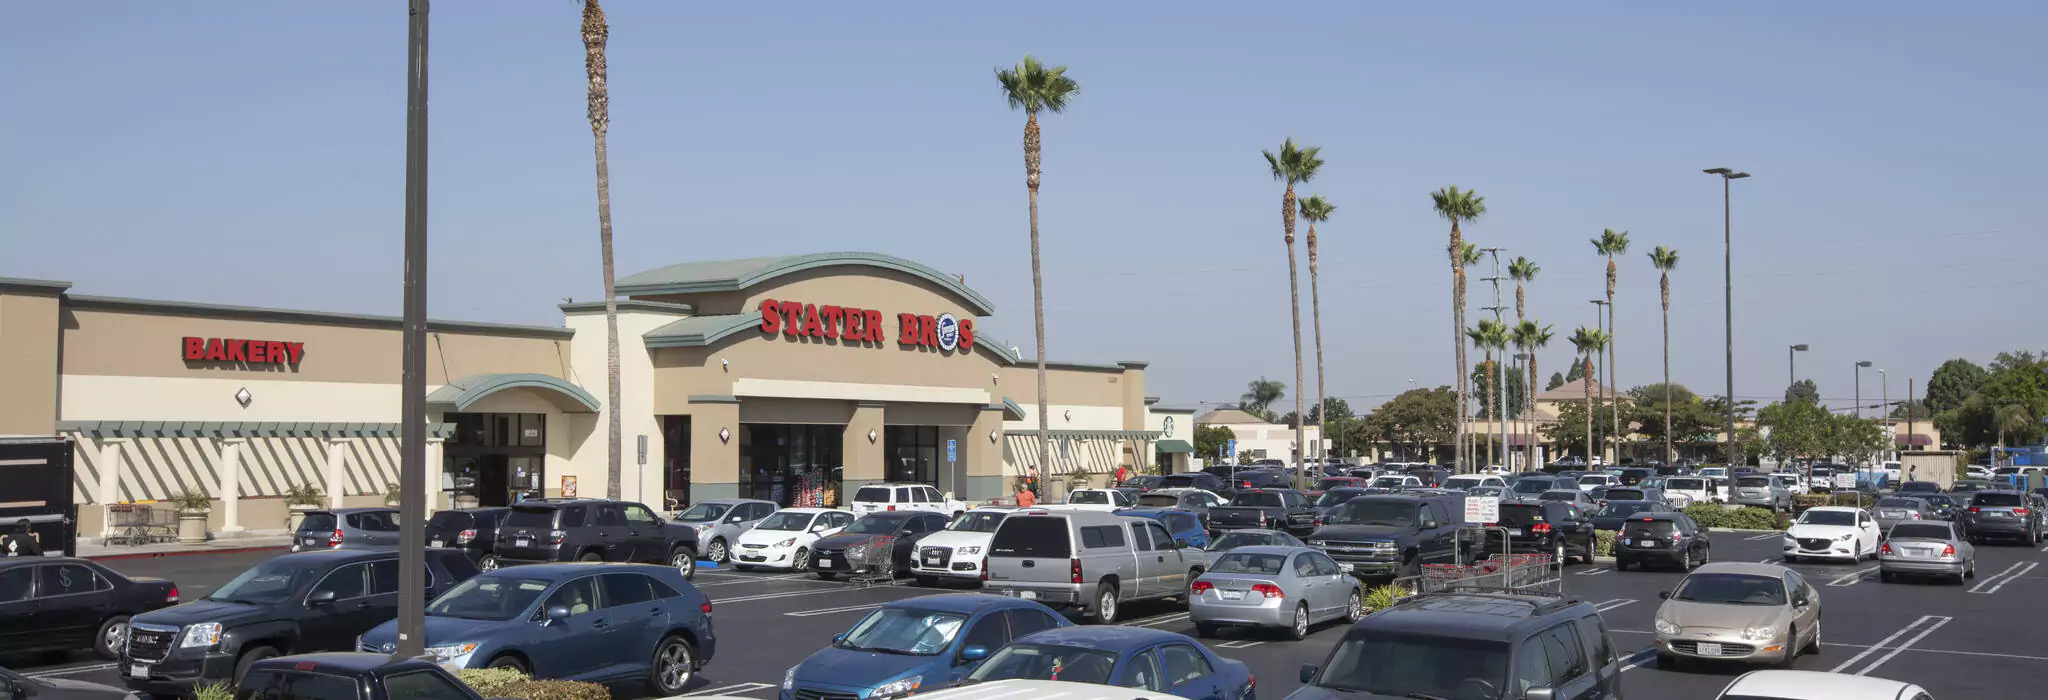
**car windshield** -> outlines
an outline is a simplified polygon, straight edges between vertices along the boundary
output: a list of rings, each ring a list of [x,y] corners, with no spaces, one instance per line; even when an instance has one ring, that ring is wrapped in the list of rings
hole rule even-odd
[[[808,512],[781,511],[771,515],[755,527],[759,530],[776,531],[805,531],[816,514]]]
[[[1965,492],[1981,490],[1988,487],[1987,482],[1977,481],[1958,481],[1951,487],[1951,491]]]
[[[1763,487],[1769,487],[1772,483],[1770,477],[1746,476],[1737,479],[1737,486],[1742,487],[1750,487],[1754,488]]]
[[[1281,494],[1270,492],[1242,492],[1234,495],[1230,502],[1230,506],[1249,507],[1281,507]]]
[[[1333,507],[1365,493],[1362,489],[1352,488],[1329,490],[1320,496],[1314,505],[1318,507]]]
[[[1320,480],[1314,485],[1314,489],[1324,491],[1337,488],[1353,486],[1355,482],[1349,478],[1330,478]]]
[[[1109,493],[1105,491],[1077,491],[1068,495],[1067,503],[1073,504],[1105,505],[1110,503]]]
[[[690,508],[676,518],[681,522],[705,522],[717,520],[725,514],[732,507],[728,504],[708,503],[700,503]]]
[[[928,656],[936,655],[946,650],[965,621],[964,615],[902,607],[884,607],[870,613],[852,628],[835,646],[843,649],[905,655]]]
[[[1470,476],[1458,476],[1449,478],[1444,481],[1445,488],[1463,489],[1480,485],[1484,482],[1480,477]]]
[[[1670,600],[1716,604],[1769,606],[1777,606],[1787,604],[1783,583],[1778,577],[1724,573],[1700,573],[1687,576],[1670,596]]]
[[[1488,700],[1499,697],[1520,697],[1501,694],[1507,680],[1509,649],[1505,643],[1428,635],[1400,634],[1367,630],[1353,633],[1340,643],[1312,685],[1327,688],[1389,697],[1440,698],[1447,700]]]
[[[1799,523],[1806,524],[1837,526],[1856,526],[1856,513],[1847,511],[1835,511],[1809,510],[1802,514]]]
[[[1406,528],[1412,526],[1417,507],[1417,503],[1397,500],[1379,500],[1375,501],[1354,501],[1333,509],[1326,518],[1326,523],[1334,525],[1361,525]]]
[[[963,532],[993,533],[1007,516],[1007,512],[991,511],[968,512],[951,523],[947,529],[952,531]]]
[[[1150,493],[1137,497],[1136,502],[1139,507],[1174,507],[1179,505],[1179,498],[1171,494],[1162,494]]]
[[[968,677],[975,681],[988,681],[1017,679],[1062,681],[1102,685],[1108,685],[1117,658],[1114,652],[1076,647],[1040,644],[1011,644],[1001,648]]]
[[[1552,479],[1542,479],[1526,478],[1517,481],[1512,487],[1513,492],[1528,494],[1538,494],[1551,489]]]
[[[1670,478],[1665,483],[1665,487],[1673,490],[1694,491],[1698,491],[1705,490],[1705,484],[1704,480],[1695,478]]]
[[[889,534],[895,532],[898,526],[902,522],[903,518],[879,517],[865,517],[856,521],[842,531],[843,533],[860,534]]]
[[[257,605],[276,604],[295,597],[296,592],[308,585],[322,573],[321,569],[295,562],[287,562],[280,559],[271,559],[246,570],[207,596],[206,600]]]
[[[546,592],[552,582],[545,579],[516,579],[506,576],[482,576],[467,580],[433,600],[426,608],[426,615],[464,619],[502,621],[514,619],[523,613]]]
[[[1234,552],[1225,554],[1217,559],[1210,568],[1209,573],[1230,574],[1251,574],[1276,575],[1280,573],[1287,557],[1283,554],[1259,554]]]
[[[1611,502],[1597,513],[1595,517],[1625,517],[1651,509],[1651,504],[1644,502]]]
[[[1249,546],[1259,546],[1275,544],[1273,537],[1267,533],[1240,532],[1228,532],[1216,539],[1209,548],[1214,551],[1227,551],[1235,548]]]

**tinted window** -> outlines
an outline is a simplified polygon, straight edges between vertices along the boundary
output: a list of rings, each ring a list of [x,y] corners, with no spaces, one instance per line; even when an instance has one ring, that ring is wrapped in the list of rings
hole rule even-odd
[[[1014,517],[1006,520],[991,539],[990,554],[1000,556],[1046,558],[1064,558],[1072,556],[1066,519],[1059,517]]]
[[[336,529],[336,518],[331,512],[308,512],[298,530],[302,532],[329,531]]]
[[[399,563],[395,559],[369,562],[370,582],[369,595],[394,593],[399,590]]]
[[[1189,645],[1181,644],[1168,644],[1159,648],[1158,653],[1168,685],[1177,685],[1191,681],[1210,674],[1212,670],[1204,655]]]
[[[1174,539],[1159,522],[1145,523],[1145,530],[1151,534],[1153,549],[1165,550],[1174,548]]]
[[[1606,491],[1605,496],[1609,501],[1628,500],[1646,500],[1647,493],[1639,489],[1615,488],[1611,488]]]
[[[1230,506],[1251,507],[1278,507],[1282,505],[1281,495],[1276,492],[1243,492],[1233,496],[1230,502]]]
[[[1951,532],[1948,525],[1933,523],[1903,523],[1893,527],[1888,535],[1893,539],[1904,538],[1949,539]]]
[[[470,695],[459,688],[445,676],[439,673],[424,670],[391,674],[383,680],[387,696],[394,698],[429,700],[468,700]]]
[[[970,624],[962,640],[964,646],[981,646],[991,653],[1008,642],[1010,638],[1001,615],[986,615]]]
[[[1499,510],[1502,524],[1513,525],[1531,525],[1537,523],[1552,522],[1541,505],[1529,504],[1506,504],[1500,506]]]
[[[524,613],[554,582],[546,579],[516,579],[503,575],[466,580],[432,601],[426,608],[426,614],[432,616],[482,620],[510,620]]]
[[[318,673],[300,672],[252,672],[235,693],[236,700],[356,700],[360,695],[360,687],[354,680],[339,676]]]
[[[502,522],[502,527],[548,529],[554,527],[554,518],[558,509],[547,507],[514,507]]]
[[[618,574],[605,574],[600,577],[604,606],[608,608],[624,606],[647,602],[653,599],[648,576],[634,573],[622,573]]]
[[[853,498],[854,502],[885,503],[890,502],[890,489],[882,487],[863,487],[858,490]]]
[[[548,597],[537,613],[544,616],[548,610],[557,607],[567,608],[572,616],[598,610],[595,584],[596,577],[585,577],[564,584]]]
[[[659,520],[647,507],[637,504],[628,504],[623,507],[624,516],[630,525],[637,526],[652,526]]]
[[[68,564],[37,567],[40,579],[37,597],[48,597],[84,593],[112,588],[91,569],[81,565]]]
[[[572,506],[561,509],[559,527],[564,529],[584,526],[585,520],[586,506]]]
[[[2018,507],[2022,505],[2023,499],[2019,494],[2007,493],[1978,493],[1973,496],[1972,506],[2001,507]]]
[[[647,581],[651,589],[652,595],[657,599],[663,599],[679,597],[681,594],[676,589],[657,579],[649,577]]]
[[[27,600],[32,590],[33,567],[19,566],[0,571],[0,603]]]
[[[1098,548],[1121,547],[1126,544],[1121,529],[1115,526],[1089,526],[1081,528],[1081,541],[1084,548]]]
[[[1167,690],[1164,679],[1159,671],[1154,654],[1141,654],[1131,658],[1111,684],[1122,687],[1139,688],[1162,693]]]
[[[458,511],[444,511],[435,512],[428,521],[428,529],[457,530],[473,528],[476,523],[475,517],[469,513]]]
[[[1315,685],[1392,697],[1421,695],[1446,698],[1476,697],[1467,686],[1467,679],[1482,679],[1495,688],[1502,688],[1508,674],[1508,647],[1500,642],[1427,635],[1399,634],[1360,629],[1347,635],[1332,654],[1328,665],[1315,681]]]
[[[1329,524],[1368,525],[1390,527],[1410,527],[1414,525],[1419,508],[1416,502],[1399,500],[1354,500],[1337,507],[1326,516],[1325,521]]]
[[[1133,548],[1138,551],[1150,551],[1153,547],[1143,523],[1131,523],[1129,526],[1131,531]]]
[[[1772,485],[1772,480],[1768,477],[1747,476],[1738,478],[1736,484],[1740,487],[1768,487]]]
[[[365,580],[367,576],[367,564],[350,564],[335,569],[323,579],[321,583],[315,586],[314,592],[325,590],[333,592],[337,600],[341,600],[363,596],[365,592]]]
[[[623,515],[616,506],[604,505],[596,508],[596,515],[595,524],[599,526],[611,526],[618,527],[627,525]]]
[[[1577,621],[1579,638],[1582,642],[1584,653],[1591,664],[1604,665],[1614,660],[1613,650],[1606,637],[1604,625],[1598,615],[1590,615]]]
[[[1547,645],[1543,644],[1540,639],[1531,639],[1517,650],[1517,659],[1515,665],[1515,685],[1510,689],[1512,697],[1522,697],[1530,688],[1552,686],[1550,665],[1547,655]]]
[[[385,532],[395,532],[399,530],[397,513],[388,511],[374,511],[348,515],[350,526],[358,530]]]
[[[1069,495],[1067,502],[1071,504],[1083,504],[1100,505],[1109,503],[1109,493],[1102,491],[1076,491]]]
[[[1143,494],[1136,499],[1137,506],[1146,507],[1173,507],[1179,505],[1180,501],[1179,497],[1171,494]]]
[[[1583,647],[1575,632],[1570,624],[1563,624],[1546,631],[1542,635],[1545,652],[1551,670],[1552,686],[1561,686],[1571,679],[1582,675],[1586,669]]]
[[[1674,490],[1679,490],[1696,491],[1705,489],[1705,484],[1703,480],[1694,478],[1674,478],[1666,480],[1666,488]]]
[[[875,514],[860,519],[845,529],[845,533],[856,534],[894,534],[900,528],[904,526],[909,519],[892,514],[888,515]]]
[[[1196,529],[1196,524],[1194,518],[1190,516],[1182,514],[1167,514],[1164,519],[1169,529],[1175,532],[1187,532]]]
[[[1886,498],[1878,501],[1875,507],[1882,508],[1918,509],[1921,503],[1919,500],[1906,498]]]
[[[949,524],[948,529],[963,532],[994,532],[1008,514],[1000,511],[970,511]]]
[[[1002,613],[1007,621],[1012,639],[1019,638],[1030,634],[1057,626],[1056,620],[1047,615],[1034,609],[1010,609]]]
[[[916,497],[913,489],[905,487],[900,487],[895,489],[896,502],[905,503],[915,500],[921,500]]]

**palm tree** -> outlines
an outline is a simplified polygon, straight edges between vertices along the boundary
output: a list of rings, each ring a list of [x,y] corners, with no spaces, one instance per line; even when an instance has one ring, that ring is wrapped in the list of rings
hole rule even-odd
[[[1046,66],[1028,54],[1013,68],[998,68],[995,72],[1010,107],[1026,111],[1027,117],[1023,138],[1023,145],[1029,203],[1029,220],[1037,362],[1037,418],[1039,426],[1039,453],[1035,468],[1050,466],[1050,444],[1043,291],[1038,208],[1038,197],[1041,180],[1041,134],[1038,118],[1039,112],[1061,113],[1080,92],[1079,84],[1065,75],[1066,66]]]
[[[1458,380],[1457,399],[1459,407],[1457,438],[1461,450],[1464,443],[1464,418],[1468,409],[1465,381],[1466,363],[1464,329],[1464,310],[1465,306],[1464,271],[1467,247],[1463,239],[1460,223],[1475,221],[1486,212],[1484,198],[1471,190],[1460,190],[1455,184],[1431,193],[1434,211],[1452,224],[1447,251],[1453,275],[1453,312],[1455,361]]]
[[[1272,420],[1270,406],[1284,395],[1286,385],[1282,382],[1261,377],[1248,383],[1247,391],[1240,398],[1239,408],[1268,420]]]
[[[1606,311],[1608,315],[1608,342],[1606,348],[1606,386],[1602,388],[1604,399],[1610,403],[1616,400],[1612,393],[1617,385],[1614,351],[1611,339],[1614,332],[1614,301],[1617,276],[1616,256],[1625,254],[1630,244],[1627,231],[1617,233],[1611,229],[1606,229],[1600,238],[1590,240],[1598,253],[1605,255],[1607,259],[1606,276]],[[1617,410],[1613,415],[1610,433],[1619,443],[1619,414]]]
[[[1528,424],[1529,439],[1525,444],[1525,460],[1529,466],[1534,464],[1535,417],[1533,412],[1535,392],[1535,377],[1539,376],[1537,370],[1537,359],[1534,350],[1546,346],[1553,336],[1550,326],[1540,326],[1536,321],[1520,320],[1510,333],[1514,343],[1522,352],[1528,355],[1528,367],[1526,371],[1527,387],[1524,398],[1524,417]]]
[[[1648,254],[1654,268],[1660,271],[1660,287],[1664,349],[1663,353],[1665,420],[1664,430],[1665,436],[1665,451],[1662,459],[1669,460],[1673,458],[1671,427],[1672,415],[1669,367],[1669,321],[1670,291],[1669,272],[1675,268],[1679,261],[1679,251],[1663,246],[1659,246]]]
[[[1593,452],[1592,419],[1593,413],[1593,397],[1592,386],[1598,383],[1597,377],[1593,376],[1592,357],[1607,345],[1610,336],[1603,331],[1581,327],[1574,332],[1570,339],[1580,357],[1586,382],[1584,386],[1586,404],[1585,433],[1586,443],[1585,454],[1588,465],[1592,464]]]
[[[1509,263],[1510,278],[1516,281],[1515,306],[1516,310],[1517,328],[1525,319],[1525,283],[1534,279],[1540,271],[1540,267],[1532,261],[1525,257],[1518,257]]]
[[[1494,350],[1504,349],[1508,341],[1508,327],[1502,322],[1491,319],[1481,319],[1474,328],[1468,329],[1467,334],[1474,344],[1485,352],[1485,360],[1481,366],[1480,377],[1494,377]],[[1493,419],[1500,421],[1502,429],[1498,434],[1503,436],[1502,444],[1505,451],[1505,414],[1496,412],[1500,402],[1498,398],[1504,389],[1498,381],[1488,382],[1488,389],[1480,398],[1483,415],[1491,415]],[[1486,466],[1494,465],[1493,441],[1489,435],[1486,451]],[[1489,420],[1487,424],[1491,433],[1494,420]]]
[[[1315,343],[1318,407],[1316,411],[1320,435],[1330,437],[1330,424],[1324,386],[1324,358],[1321,341],[1318,272],[1318,242],[1316,224],[1328,220],[1335,210],[1336,206],[1320,195],[1312,195],[1300,201],[1298,214],[1309,224],[1305,242],[1311,277],[1312,321]]]
[[[607,138],[608,126],[608,102],[606,45],[608,37],[608,24],[598,0],[585,0],[581,29],[586,52],[587,100],[587,116],[594,138],[594,143],[602,274],[607,334],[607,404],[607,498],[621,498],[622,425],[620,365],[612,226],[610,211]]]
[[[1460,257],[1461,265],[1457,274],[1456,285],[1458,298],[1464,300],[1467,280],[1465,269],[1477,265],[1481,259],[1481,254],[1474,243],[1465,243]],[[1468,429],[1465,433],[1465,444],[1462,449],[1466,451],[1460,461],[1470,464],[1477,460],[1477,439]],[[1460,381],[1466,388],[1464,394],[1468,396],[1474,391],[1469,373],[1463,373],[1465,365],[1461,359]],[[1469,405],[1460,410],[1469,412]],[[1463,414],[1461,414],[1461,426],[1463,423]]]
[[[1293,324],[1293,340],[1297,388],[1303,384],[1303,375],[1298,300],[1298,270],[1293,246],[1297,206],[1295,185],[1308,183],[1317,173],[1324,162],[1318,157],[1319,147],[1298,147],[1290,137],[1285,139],[1279,153],[1263,151],[1274,179],[1286,182],[1282,205],[1283,226],[1290,277],[1290,301]],[[1295,436],[1295,461],[1305,460],[1309,452],[1303,427],[1305,409],[1303,396],[1297,390],[1294,426]],[[1296,469],[1296,489],[1306,488],[1306,469]]]

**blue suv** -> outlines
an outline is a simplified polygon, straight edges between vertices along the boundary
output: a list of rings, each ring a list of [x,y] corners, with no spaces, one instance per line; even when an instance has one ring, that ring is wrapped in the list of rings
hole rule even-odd
[[[983,594],[954,594],[922,597],[888,603],[869,613],[848,631],[786,672],[781,689],[780,700],[883,700],[959,683],[994,651],[1017,637],[1073,624],[1053,610],[1035,602]]]
[[[1192,511],[1176,508],[1126,508],[1115,511],[1115,515],[1142,517],[1159,521],[1168,531],[1173,538],[1184,546],[1197,549],[1207,549],[1212,542],[1200,516]]]
[[[646,680],[662,696],[678,695],[716,651],[711,602],[674,567],[651,565],[560,563],[527,565],[496,570],[473,577],[432,601],[425,610],[426,652],[439,663],[456,668],[514,668],[536,678],[604,682]],[[357,640],[358,651],[390,653],[396,650],[396,621],[377,626]]]

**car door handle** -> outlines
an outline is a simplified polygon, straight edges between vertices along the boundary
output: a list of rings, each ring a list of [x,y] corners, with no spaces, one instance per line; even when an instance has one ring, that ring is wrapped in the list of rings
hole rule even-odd
[[[365,610],[370,609],[374,607],[371,602],[363,602],[356,605],[355,609],[361,610]]]
[[[608,628],[608,621],[602,619],[592,621],[591,626],[598,629]]]

